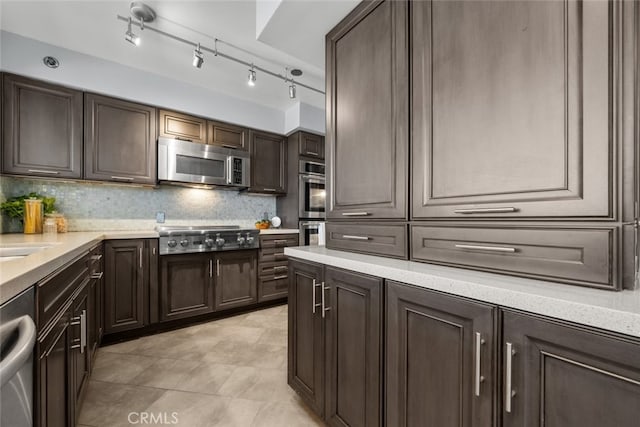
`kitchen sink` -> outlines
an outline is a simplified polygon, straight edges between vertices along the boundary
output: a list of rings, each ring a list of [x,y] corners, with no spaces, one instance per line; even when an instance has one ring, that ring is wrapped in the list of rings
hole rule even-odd
[[[8,261],[16,259],[23,258],[29,255],[46,249],[51,247],[55,245],[55,243],[36,243],[34,244],[8,244],[0,246],[0,262],[4,261]]]

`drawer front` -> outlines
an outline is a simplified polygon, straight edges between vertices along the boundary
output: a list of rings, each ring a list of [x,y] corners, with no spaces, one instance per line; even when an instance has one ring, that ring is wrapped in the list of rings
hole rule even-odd
[[[282,276],[286,277],[288,273],[288,263],[285,259],[284,261],[259,263],[258,275],[262,278],[272,278],[275,276]]]
[[[560,282],[609,289],[619,289],[616,264],[618,232],[615,227],[590,228],[526,226],[497,225],[493,226],[463,225],[447,226],[429,226],[413,225],[411,229],[411,260],[458,266]]]
[[[258,300],[259,302],[282,298],[287,297],[288,293],[288,277],[285,276],[284,278],[270,279],[266,279],[260,278],[258,286]]]
[[[272,248],[260,250],[259,255],[259,263],[269,263],[285,261],[287,260],[287,256],[284,253],[284,246],[277,248]]]
[[[298,246],[298,240],[299,236],[296,234],[289,234],[285,235],[272,235],[260,236],[260,245],[261,249],[278,248],[282,248],[292,246]]]
[[[407,228],[406,224],[394,224],[378,223],[374,224],[340,223],[326,223],[326,247],[330,249],[335,249],[369,254],[403,259],[407,259],[408,255],[407,244]]]
[[[83,281],[88,280],[88,257],[85,255],[76,260],[60,271],[38,283],[36,290],[37,312],[37,322],[38,330],[42,330],[54,317],[56,314],[72,296],[77,289],[82,285]]]

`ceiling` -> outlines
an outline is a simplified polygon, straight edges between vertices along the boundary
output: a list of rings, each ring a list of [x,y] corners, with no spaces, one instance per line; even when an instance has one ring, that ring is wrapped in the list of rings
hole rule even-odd
[[[283,81],[258,72],[256,87],[247,86],[247,67],[206,53],[204,66],[199,70],[191,65],[193,48],[155,33],[134,27],[134,33],[141,36],[142,42],[138,48],[124,41],[126,23],[116,19],[116,15],[129,16],[129,1],[18,1],[0,0],[0,29],[30,38],[188,83],[285,111],[299,101],[324,109],[324,96],[299,87],[296,100],[289,100],[287,86]],[[146,1],[157,13],[156,21],[149,25],[209,47],[214,48],[214,37],[224,41],[217,46],[220,51],[282,74],[285,66],[302,69],[305,74],[297,80],[324,91],[324,37],[360,0],[256,0],[210,1]]]

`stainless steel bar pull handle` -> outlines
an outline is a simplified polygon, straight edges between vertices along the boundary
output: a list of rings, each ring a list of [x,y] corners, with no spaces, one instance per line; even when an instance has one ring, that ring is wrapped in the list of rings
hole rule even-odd
[[[89,277],[92,279],[102,279],[104,273],[102,272],[98,272],[100,273],[94,273]]]
[[[57,175],[61,173],[57,171],[35,169],[28,169],[28,172],[33,173],[37,173],[46,174]]]
[[[80,328],[81,326],[80,341],[80,352],[83,353],[86,347],[87,339],[87,321],[86,310],[83,310],[80,317],[81,323]]]
[[[480,332],[475,332],[475,374],[474,379],[475,395],[480,397],[481,389],[481,384],[485,378],[481,374],[481,353],[482,355],[481,347],[486,343]]]
[[[341,214],[344,216],[366,216],[370,214],[367,212],[345,212]]]
[[[218,259],[216,259],[216,275],[219,276],[220,276],[220,260]]]
[[[454,210],[454,213],[459,214],[475,214],[498,213],[504,213],[517,212],[518,209],[514,207],[498,207],[494,208],[480,208],[458,209]]]
[[[264,191],[273,192],[274,192],[277,190],[273,188],[263,188]]]
[[[320,307],[321,305],[322,304],[316,303],[316,288],[323,285],[317,283],[316,279],[313,279],[312,290],[312,313],[315,314],[316,312],[316,307]]]
[[[141,270],[143,267],[143,249],[141,248],[139,248],[139,266]]]
[[[209,276],[212,277],[213,277],[213,262],[211,258],[209,261]]]
[[[332,309],[330,307],[326,307],[326,302],[325,295],[326,291],[330,289],[331,288],[327,286],[326,287],[324,282],[321,283],[322,289],[322,318],[325,318],[327,310],[328,311]]]
[[[461,249],[473,250],[488,251],[506,253],[514,253],[518,250],[515,249],[517,248],[509,247],[487,246],[477,245],[455,244],[455,247]]]
[[[361,240],[366,241],[370,240],[370,237],[366,236],[348,235],[344,235],[343,233],[343,239],[352,240]]]
[[[111,176],[111,179],[115,180],[128,181],[132,181],[135,179],[132,177],[114,176]]]
[[[512,387],[512,359],[516,352],[513,347],[512,343],[507,342],[506,345],[505,372],[505,400],[504,404],[506,413],[511,413],[512,409],[512,399],[516,394]]]
[[[308,155],[315,155],[317,156],[318,154],[319,153],[307,150],[306,153]]]

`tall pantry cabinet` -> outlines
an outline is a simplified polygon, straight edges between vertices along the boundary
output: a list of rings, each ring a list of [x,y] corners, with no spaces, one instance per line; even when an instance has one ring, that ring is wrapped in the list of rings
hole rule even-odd
[[[328,207],[327,244],[330,248],[501,273],[606,289],[633,288],[637,279],[638,187],[638,99],[638,3],[630,1],[364,1],[327,35],[327,171]]]

